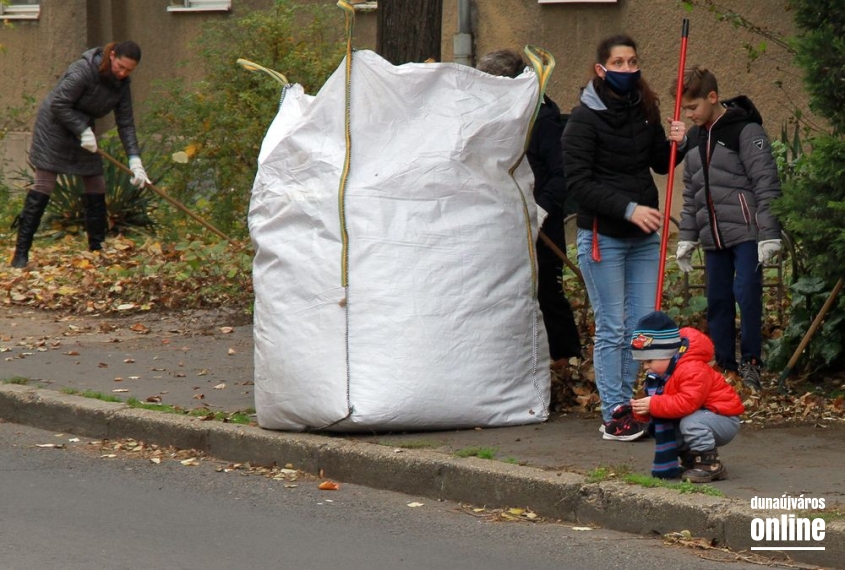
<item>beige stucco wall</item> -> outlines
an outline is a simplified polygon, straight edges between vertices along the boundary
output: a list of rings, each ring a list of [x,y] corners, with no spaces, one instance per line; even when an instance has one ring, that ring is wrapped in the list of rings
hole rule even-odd
[[[742,93],[750,96],[761,110],[771,137],[779,134],[781,124],[789,118],[793,101],[803,108],[806,99],[801,89],[800,75],[782,49],[770,46],[769,53],[749,67],[743,43],[759,44],[761,38],[716,21],[714,15],[704,10],[683,11],[674,0],[620,0],[615,3],[575,3],[541,4],[534,0],[472,0],[473,51],[478,55],[497,48],[537,45],[553,53],[557,63],[547,91],[565,112],[577,103],[579,90],[590,76],[595,46],[602,37],[619,32],[630,33],[639,43],[644,76],[662,97],[665,117],[672,114],[674,103],[667,92],[677,78],[682,18],[691,20],[687,62],[708,65],[718,76],[722,94],[727,97]],[[133,77],[133,95],[140,115],[156,81],[180,76],[198,78],[199,66],[182,64],[192,61],[191,42],[209,20],[241,16],[250,10],[272,6],[274,0],[234,0],[232,13],[174,13],[165,11],[170,0],[41,0],[41,18],[36,22],[19,22],[12,28],[0,28],[0,41],[7,51],[0,54],[0,106],[17,105],[23,93],[42,99],[70,62],[89,46],[101,45],[109,41],[132,38],[143,47],[143,60]],[[791,14],[781,9],[785,0],[724,0],[756,25],[784,35],[792,31]],[[459,0],[444,0],[442,60],[451,61]],[[358,13],[355,26],[355,47],[374,49],[376,34],[376,13]],[[27,133],[13,133],[0,143],[0,152],[20,166],[28,141]],[[336,3],[332,0],[299,0],[304,3]],[[678,192],[681,172],[677,173],[675,187]],[[658,186],[665,186],[665,181],[658,177]]]

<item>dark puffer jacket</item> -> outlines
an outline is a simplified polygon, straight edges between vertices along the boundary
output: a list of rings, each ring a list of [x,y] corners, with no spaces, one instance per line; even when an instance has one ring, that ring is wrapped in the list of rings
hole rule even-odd
[[[574,108],[567,122],[563,137],[564,168],[569,191],[578,205],[577,226],[592,231],[594,219],[598,218],[598,233],[617,238],[639,237],[647,235],[634,224],[624,218],[630,203],[659,208],[658,193],[650,169],[660,174],[668,172],[671,148],[662,125],[648,123],[638,98],[600,98],[591,81],[583,91],[580,105]],[[679,149],[676,155],[676,163],[682,160],[684,153]]]
[[[692,145],[698,147],[687,154],[684,172],[684,205],[681,217],[679,239],[689,241],[700,241],[703,248],[709,250],[729,248],[747,241],[760,241],[781,238],[781,226],[770,208],[771,201],[782,194],[776,164],[769,141],[762,127],[762,118],[749,98],[741,96],[721,103],[726,107],[726,111],[708,130],[697,127],[691,130],[689,136]],[[709,152],[710,161],[706,173],[703,167]]]
[[[548,213],[542,227],[543,231],[559,249],[566,251],[564,228],[564,204],[567,192],[561,145],[561,137],[563,130],[563,123],[558,105],[546,95],[540,108],[533,129],[526,155],[535,177],[534,196],[536,203]],[[551,263],[561,263],[556,255],[543,244],[538,249],[538,256]]]
[[[134,125],[129,77],[119,81],[113,76],[101,77],[98,69],[104,53],[101,47],[86,51],[80,59],[70,65],[59,82],[41,104],[34,127],[33,140],[29,159],[36,168],[53,172],[90,176],[104,173],[102,161],[99,156],[80,147],[80,135],[88,127],[94,128],[94,119],[103,117],[114,109],[115,120],[122,143],[128,156],[141,156]]]

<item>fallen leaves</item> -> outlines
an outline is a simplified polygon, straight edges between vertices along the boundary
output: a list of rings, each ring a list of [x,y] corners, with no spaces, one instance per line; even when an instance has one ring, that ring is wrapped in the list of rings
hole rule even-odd
[[[327,480],[322,482],[318,486],[318,490],[330,491],[334,491],[339,490],[340,486],[337,482]]]
[[[485,507],[475,507],[465,504],[460,504],[463,511],[473,516],[486,519],[493,522],[542,522],[544,519],[529,509],[525,508],[488,509]]]
[[[770,372],[764,372],[764,385],[770,386],[759,392],[754,392],[742,384],[741,380],[737,375],[728,379],[745,406],[746,412],[743,416],[743,422],[749,424],[817,423],[836,421],[845,421],[845,396],[841,395],[841,389],[830,390],[834,395],[828,398],[818,391],[801,391],[796,394],[780,394],[776,387],[775,375]],[[555,411],[594,414],[599,411],[601,403],[595,383],[592,362],[589,358],[582,361],[574,359],[569,364],[558,369],[551,370],[551,408]]]
[[[66,311],[79,314],[127,314],[149,311],[154,308],[169,309],[205,308],[231,306],[248,306],[252,303],[251,254],[236,247],[203,244],[199,242],[163,244],[151,238],[144,241],[136,241],[121,236],[108,238],[105,243],[105,256],[85,251],[81,238],[69,237],[51,242],[46,247],[39,243],[33,249],[28,269],[23,271],[0,264],[0,304],[12,304],[41,309]]]

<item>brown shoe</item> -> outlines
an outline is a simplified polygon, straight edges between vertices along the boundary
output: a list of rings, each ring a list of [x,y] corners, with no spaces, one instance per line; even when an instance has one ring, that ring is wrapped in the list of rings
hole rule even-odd
[[[725,479],[727,475],[726,469],[718,456],[718,452],[715,448],[693,456],[693,467],[684,471],[681,477],[683,481],[688,481],[694,483],[709,483],[713,481]]]

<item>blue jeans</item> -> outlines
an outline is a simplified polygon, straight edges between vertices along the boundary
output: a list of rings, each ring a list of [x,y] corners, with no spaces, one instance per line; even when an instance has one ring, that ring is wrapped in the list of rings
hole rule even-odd
[[[605,423],[611,420],[613,408],[630,402],[640,367],[639,363],[633,360],[630,347],[632,334],[638,320],[655,308],[659,261],[660,238],[658,233],[638,238],[613,238],[599,234],[600,263],[592,259],[592,231],[579,229],[577,235],[578,262],[584,278],[595,319],[595,339],[593,357],[596,383],[602,403],[602,416]]]
[[[758,262],[757,242],[748,241],[724,250],[705,251],[708,307],[707,311],[708,331],[715,347],[715,360],[722,369],[737,371],[738,367],[736,357],[736,305],[739,305],[741,321],[740,326],[740,350],[742,363],[753,359],[761,361],[762,343],[762,268]]]

